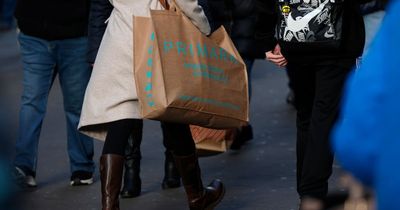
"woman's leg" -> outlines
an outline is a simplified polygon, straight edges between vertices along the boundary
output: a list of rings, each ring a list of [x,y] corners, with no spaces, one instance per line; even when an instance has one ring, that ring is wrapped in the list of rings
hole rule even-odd
[[[170,138],[168,138],[168,144],[171,145],[174,158],[178,169],[182,178],[182,180],[188,199],[190,210],[200,210],[211,209],[221,201],[224,195],[225,191],[223,184],[219,180],[215,180],[205,188],[203,186],[199,164],[195,146],[190,130],[189,125],[172,123],[163,123],[166,132]]]
[[[104,146],[102,155],[100,159],[101,191],[102,189],[102,210],[119,210],[119,194],[121,186],[124,160],[125,149],[130,135],[133,129],[136,120],[128,119],[125,120],[121,120],[110,123],[108,132]]]
[[[166,131],[166,127],[165,127],[164,123],[161,123],[162,132],[163,136],[163,144],[165,148],[165,152],[164,171],[164,177],[162,183],[162,189],[166,189],[177,188],[181,186],[181,177],[178,170],[172,153],[173,145],[170,144],[174,142],[171,139],[170,132]]]
[[[140,120],[132,119],[123,119],[125,120],[120,120],[109,123],[109,127],[105,142],[103,147],[103,151],[102,153],[103,155],[108,154],[113,154],[123,156],[125,155],[125,151],[127,143],[128,143],[128,139],[132,132],[136,122]]]

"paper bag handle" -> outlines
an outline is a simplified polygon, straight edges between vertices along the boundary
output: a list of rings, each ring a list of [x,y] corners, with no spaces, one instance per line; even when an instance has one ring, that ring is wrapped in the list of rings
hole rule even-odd
[[[167,10],[169,10],[170,7],[167,0],[159,0],[159,1],[163,7]]]
[[[166,10],[174,11],[178,13],[182,13],[182,11],[177,4],[175,0],[171,0],[171,3],[168,3],[168,0],[159,0],[159,1]]]

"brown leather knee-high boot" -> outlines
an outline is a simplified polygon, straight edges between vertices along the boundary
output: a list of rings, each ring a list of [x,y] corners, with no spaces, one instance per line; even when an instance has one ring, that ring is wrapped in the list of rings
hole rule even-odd
[[[197,156],[198,155],[194,154],[187,156],[178,156],[174,154],[175,161],[178,169],[181,175],[183,184],[187,195],[189,204],[190,210],[212,210],[222,199],[225,193],[225,188],[220,180],[213,180],[210,185],[204,188],[201,178],[201,174]]]
[[[100,161],[101,188],[102,194],[102,210],[119,210],[119,195],[121,186],[123,169],[124,163],[124,157],[119,155],[111,154],[106,154],[101,156]]]

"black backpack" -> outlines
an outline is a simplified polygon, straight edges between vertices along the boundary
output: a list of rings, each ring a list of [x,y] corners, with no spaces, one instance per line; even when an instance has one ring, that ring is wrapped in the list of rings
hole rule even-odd
[[[276,37],[279,41],[280,45],[287,50],[303,52],[306,51],[329,50],[336,50],[340,48],[343,30],[342,30],[344,7],[344,0],[278,0],[278,21],[276,33]]]

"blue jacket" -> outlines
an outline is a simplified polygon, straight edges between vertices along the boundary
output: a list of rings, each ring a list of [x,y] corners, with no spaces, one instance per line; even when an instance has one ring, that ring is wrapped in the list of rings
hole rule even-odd
[[[400,29],[399,25],[400,15],[400,0],[393,0],[392,4],[383,23],[381,30],[377,35],[360,69],[353,74],[348,82],[344,102],[344,107],[333,136],[333,147],[342,166],[351,172],[364,183],[374,188],[376,192],[379,210],[396,210],[400,209],[400,175],[400,99],[399,95],[400,89],[400,60],[397,52],[400,47]]]

